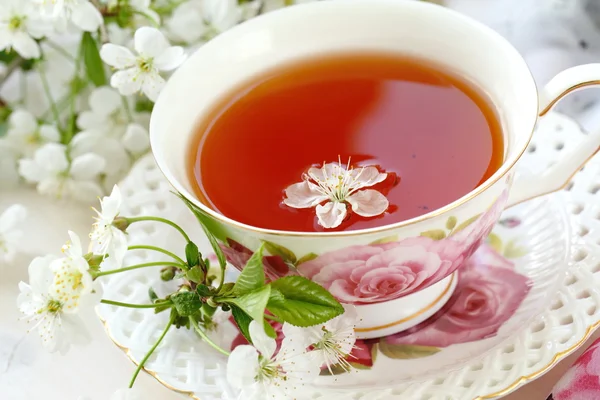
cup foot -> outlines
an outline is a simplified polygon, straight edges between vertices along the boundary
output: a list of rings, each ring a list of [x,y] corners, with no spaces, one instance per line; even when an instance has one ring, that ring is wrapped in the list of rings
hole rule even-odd
[[[368,339],[386,336],[401,332],[417,325],[433,315],[445,305],[452,295],[457,285],[457,272],[454,273],[433,285],[415,293],[390,301],[375,304],[357,305],[356,309],[359,321],[355,328],[357,339]]]

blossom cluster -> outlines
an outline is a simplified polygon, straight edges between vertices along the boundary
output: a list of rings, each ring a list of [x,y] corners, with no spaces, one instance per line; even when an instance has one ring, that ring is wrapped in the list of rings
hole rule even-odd
[[[127,173],[133,162],[149,150],[148,125],[150,112],[169,74],[182,64],[189,53],[220,33],[256,15],[289,5],[316,0],[0,0],[0,190],[21,183],[35,186],[39,193],[57,198],[67,197],[89,202],[104,194]]]
[[[123,215],[123,200],[118,186],[114,186],[111,195],[103,197],[89,236],[90,244],[86,248],[77,233],[69,231],[69,239],[62,248],[62,254],[37,257],[29,264],[29,282],[20,282],[17,304],[30,330],[38,332],[45,350],[64,354],[74,345],[83,345],[92,339],[83,317],[101,303],[119,307],[154,309],[156,315],[168,310],[169,320],[161,336],[143,360],[148,359],[172,327],[193,329],[201,339],[221,353],[228,356],[227,379],[239,399],[275,399],[304,398],[306,385],[310,385],[324,369],[333,370],[353,368],[348,359],[355,345],[356,312],[353,306],[343,306],[324,288],[300,276],[289,276],[270,281],[266,277],[263,262],[263,245],[251,255],[236,282],[224,282],[225,256],[210,231],[206,230],[221,270],[216,274],[210,264],[210,257],[205,258],[183,229],[175,223],[157,216],[127,217]],[[163,281],[178,280],[176,292],[161,298],[149,287],[149,304],[134,304],[103,298],[102,277],[127,272],[135,269],[161,267],[159,274]],[[142,221],[166,224],[178,231],[187,241],[184,258],[168,250],[149,245],[130,244],[127,233],[131,225]],[[0,242],[14,242],[19,233],[17,229],[25,216],[23,206],[12,206],[0,218]],[[209,334],[221,324],[235,324],[248,344],[239,344],[230,352],[223,349],[212,340]],[[154,251],[170,258],[169,260],[124,266],[128,260],[125,255],[131,250]],[[131,400],[140,398],[138,393],[131,389],[145,361],[141,361],[135,372],[128,389],[117,391],[111,400]],[[310,298],[291,301],[299,290],[311,294]],[[278,325],[279,335],[269,322]],[[198,212],[186,201],[192,212]]]

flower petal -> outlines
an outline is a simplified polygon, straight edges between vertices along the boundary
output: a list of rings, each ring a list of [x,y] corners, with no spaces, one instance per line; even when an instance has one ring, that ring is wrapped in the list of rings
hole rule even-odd
[[[227,366],[227,380],[232,386],[238,389],[243,389],[255,383],[255,378],[258,374],[259,368],[259,353],[253,346],[247,345],[239,345],[231,353],[228,359]]]
[[[379,215],[385,212],[389,205],[389,202],[385,196],[376,190],[368,189],[357,192],[346,199],[352,206],[352,210],[357,214],[366,217],[370,217]]]
[[[89,97],[89,105],[93,112],[102,116],[107,117],[122,106],[120,95],[113,89],[107,86],[103,86],[93,90]]]
[[[36,183],[41,181],[49,175],[48,171],[31,159],[20,159],[18,162],[18,169],[19,175],[23,177],[27,182],[32,183]]]
[[[65,247],[65,254],[72,258],[77,258],[83,256],[81,241],[79,237],[76,233],[72,231],[68,231],[68,236],[69,234],[70,241]]]
[[[12,46],[16,52],[20,54],[23,58],[28,59],[34,59],[39,58],[41,54],[39,44],[30,36],[24,32],[14,32],[13,37]]]
[[[112,75],[111,80],[111,86],[119,90],[120,94],[126,96],[131,95],[136,93],[141,90],[142,85],[142,81],[139,76],[140,70],[134,67],[133,67],[123,70],[124,71],[119,71]]]
[[[155,102],[158,98],[158,96],[164,87],[165,85],[165,81],[157,72],[151,73],[153,72],[145,74],[143,78],[142,87],[142,92],[151,100]]]
[[[100,53],[102,60],[109,65],[115,68],[119,69],[123,69],[131,67],[135,65],[136,59],[135,55],[126,47],[107,43],[102,46]]]
[[[22,109],[18,109],[13,111],[9,118],[9,128],[7,134],[10,135],[29,135],[36,131],[38,126],[37,120],[35,118],[31,113]]]
[[[48,143],[36,151],[34,155],[34,161],[40,166],[49,171],[59,173],[67,170],[69,163],[66,156],[66,148],[64,145],[55,143]]]
[[[162,53],[154,59],[154,65],[158,70],[163,71],[170,71],[180,66],[184,62],[186,57],[185,52],[183,48],[178,46],[174,46],[168,48]]]
[[[0,216],[0,233],[4,233],[17,228],[20,223],[24,221],[27,216],[27,209],[23,206],[19,204],[13,204],[4,211]]]
[[[49,289],[53,281],[54,275],[50,268],[51,263],[55,261],[58,257],[54,255],[47,255],[42,257],[37,257],[32,260],[28,268],[29,283],[34,293],[39,294],[47,294]]]
[[[252,321],[249,326],[249,331],[250,337],[254,346],[260,353],[264,357],[268,359],[272,358],[276,350],[277,345],[275,339],[270,338],[265,332],[262,322]]]
[[[95,178],[105,170],[106,162],[104,158],[94,153],[87,153],[73,159],[70,170],[70,175],[76,180],[90,180]]]
[[[345,168],[341,167],[339,163],[325,163],[321,168],[313,167],[308,170],[308,175],[314,180],[318,182],[330,182],[334,184],[337,183],[338,176],[343,173],[346,172]]]
[[[88,1],[79,1],[72,6],[71,13],[71,19],[74,24],[78,27],[85,31],[92,32],[96,31],[103,22],[103,18],[101,14],[97,8],[92,4]]]
[[[372,166],[363,167],[354,169],[350,171],[350,174],[353,179],[355,188],[359,188],[372,186],[376,184],[384,181],[387,177],[387,173],[380,173],[376,167]]]
[[[148,150],[150,144],[149,139],[148,132],[141,124],[133,123],[128,125],[126,132],[122,139],[122,142],[125,148],[130,152],[135,154],[139,154],[144,152]]]
[[[154,58],[158,57],[170,46],[169,43],[162,33],[157,29],[149,27],[141,27],[135,32],[134,39],[134,45],[135,49],[139,55],[145,58]]]
[[[310,208],[328,199],[328,197],[323,194],[318,186],[308,181],[304,181],[291,185],[285,190],[286,198],[283,202],[288,206],[294,208]]]
[[[60,133],[56,127],[52,125],[42,125],[39,130],[40,134],[40,135],[45,141],[52,142],[56,142],[60,141]]]
[[[346,203],[334,202],[329,202],[324,205],[317,205],[316,210],[318,221],[320,225],[326,228],[334,228],[340,225],[343,221],[347,213],[346,207]]]
[[[109,196],[103,197],[101,201],[101,213],[103,219],[112,222],[117,216],[120,212],[120,210],[122,203],[122,195],[118,186],[114,185],[112,190]]]

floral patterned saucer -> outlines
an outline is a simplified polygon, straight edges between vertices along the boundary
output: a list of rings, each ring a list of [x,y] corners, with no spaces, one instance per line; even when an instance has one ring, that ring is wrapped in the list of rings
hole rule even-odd
[[[324,374],[308,395],[310,399],[478,399],[499,397],[540,374],[583,342],[600,319],[600,291],[593,286],[594,274],[600,271],[600,249],[595,259],[586,240],[600,248],[600,228],[593,230],[589,221],[595,218],[600,226],[600,207],[590,209],[577,198],[583,198],[576,183],[570,192],[557,194],[517,206],[506,211],[483,247],[458,270],[456,289],[447,305],[432,317],[408,331],[382,338],[359,341],[351,359],[355,369],[349,373]],[[225,358],[212,350],[191,332],[178,330],[169,332],[164,344],[146,365],[146,370],[168,387],[202,400],[227,399],[232,395],[225,378]],[[161,213],[193,232],[195,223],[180,203],[169,192],[169,187],[151,158],[144,158],[121,186],[130,215]],[[98,311],[112,340],[125,350],[134,363],[141,359],[162,327],[163,321],[147,310],[125,309],[102,305]],[[151,284],[158,293],[167,285],[152,271],[138,270],[107,283],[104,294],[138,302],[147,300],[146,288]],[[166,248],[180,239],[154,226],[141,224],[130,233],[132,242],[159,243]],[[573,122],[554,113],[544,121],[549,136],[574,139],[582,133]],[[552,161],[551,152],[570,147],[563,141],[556,147],[554,139],[535,144],[527,159],[536,161],[527,167],[542,168]],[[590,194],[594,184],[600,187],[600,159],[577,177],[587,181],[580,185],[582,193]],[[225,320],[214,336],[223,347],[241,343],[237,331]],[[131,262],[147,262],[152,255],[141,252]],[[582,231],[579,225],[579,217],[588,226]],[[545,143],[550,148],[543,152]]]

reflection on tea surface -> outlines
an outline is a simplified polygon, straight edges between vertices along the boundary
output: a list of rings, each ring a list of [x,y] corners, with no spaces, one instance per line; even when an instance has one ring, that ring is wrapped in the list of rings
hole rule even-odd
[[[205,115],[190,150],[189,167],[197,193],[210,207],[235,220],[258,227],[292,231],[354,230],[384,225],[416,217],[453,202],[475,188],[492,175],[501,165],[504,151],[500,126],[490,102],[468,84],[448,73],[419,61],[382,54],[349,54],[309,59],[270,71],[228,94],[223,102]],[[355,201],[333,196],[309,198],[316,193],[308,183],[320,185],[306,174],[310,168],[338,162],[339,159],[344,169],[372,166],[387,177],[364,187],[384,195],[389,204],[383,213],[361,213]],[[305,181],[307,207],[290,207],[284,203],[287,187]],[[340,223],[334,228],[325,228],[317,216],[318,212],[328,218],[338,219]],[[362,194],[364,209],[373,205]]]

